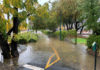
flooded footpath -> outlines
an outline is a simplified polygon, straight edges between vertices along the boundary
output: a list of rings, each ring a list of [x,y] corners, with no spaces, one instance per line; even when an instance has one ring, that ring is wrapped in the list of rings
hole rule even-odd
[[[1,54],[1,49],[0,52],[0,70],[31,70],[23,67],[24,64],[28,64],[36,66],[43,68],[45,68],[46,64],[47,63],[49,58],[54,54],[54,52],[52,48],[55,48],[59,55],[59,56],[61,59],[57,62],[51,66],[47,69],[45,70],[94,70],[94,56],[88,54],[86,49],[88,48],[84,45],[78,45],[76,46],[68,42],[57,40],[59,39],[50,38],[46,35],[45,35],[40,32],[38,32],[39,34],[39,38],[38,42],[34,43],[31,43],[23,45],[19,45],[18,49],[20,54],[18,58],[13,58],[9,60],[4,60]],[[97,60],[97,70],[100,70],[100,57],[98,57]],[[54,56],[51,61],[52,62],[57,59],[57,58],[58,57]]]

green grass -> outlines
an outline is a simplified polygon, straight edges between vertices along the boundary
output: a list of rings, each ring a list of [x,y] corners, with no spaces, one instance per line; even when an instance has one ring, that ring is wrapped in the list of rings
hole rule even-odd
[[[83,38],[77,38],[77,43],[82,44],[86,44],[87,43],[87,39]],[[75,43],[75,39],[71,39],[73,40],[71,41]]]

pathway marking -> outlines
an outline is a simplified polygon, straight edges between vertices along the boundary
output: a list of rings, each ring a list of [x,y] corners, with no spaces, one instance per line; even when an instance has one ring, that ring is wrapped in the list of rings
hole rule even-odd
[[[45,69],[49,68],[50,67],[54,64],[56,63],[61,59],[58,53],[55,48],[52,48],[54,52],[55,53],[51,56],[50,57],[45,67]],[[57,58],[56,60],[51,63],[50,63],[52,59],[55,55]]]
[[[42,68],[38,67],[26,64],[24,65],[23,66],[23,67],[34,70],[45,70]]]

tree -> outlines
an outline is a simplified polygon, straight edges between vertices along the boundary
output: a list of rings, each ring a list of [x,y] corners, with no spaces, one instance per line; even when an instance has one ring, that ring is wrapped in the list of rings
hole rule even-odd
[[[80,0],[58,0],[58,1],[53,4],[55,4],[55,8],[54,8],[58,14],[58,17],[62,15],[62,20],[65,25],[66,25],[67,29],[68,30],[72,29],[76,29],[77,32],[81,27],[82,29],[82,25],[83,24],[79,23],[83,21],[80,21],[81,10],[79,8],[79,4],[81,3]],[[58,20],[60,20],[59,17]]]
[[[23,30],[27,30],[28,25],[26,21],[26,20],[22,22],[21,23],[19,26],[19,31]]]
[[[83,13],[81,13],[85,16],[83,16],[85,20],[86,18],[86,24],[88,28],[88,29],[92,29],[93,30],[93,34],[100,35],[100,30],[99,32],[100,28],[100,22],[97,22],[100,17],[100,1],[98,0],[83,0],[82,4],[83,2],[82,7],[82,9]]]
[[[37,3],[36,13],[35,14],[31,16],[29,20],[33,23],[33,29],[37,31],[37,30],[42,29],[46,29],[47,25],[46,26],[46,21],[49,16],[48,9],[48,4],[47,3],[42,6],[38,4]]]
[[[49,13],[49,16],[46,22],[47,24],[47,29],[52,30],[50,31],[55,32],[59,24],[57,22],[57,13],[55,11],[51,10]]]
[[[7,32],[9,33],[4,32],[6,36],[10,35],[12,31],[13,32],[15,36],[18,32],[18,28],[19,24],[31,15],[34,14],[35,10],[35,6],[34,5],[36,1],[37,3],[37,0],[3,0],[3,3],[1,4],[0,5],[2,8],[0,11],[8,16],[8,21],[9,20],[12,20],[13,22],[13,27]],[[4,48],[2,49],[4,58],[10,58],[10,52],[9,47],[10,48],[8,44],[7,41],[7,39],[2,42],[1,43],[2,45],[0,45]],[[14,40],[14,35],[12,40],[11,47],[11,54],[14,58],[15,57],[19,55],[18,53],[16,40],[15,42]],[[0,35],[2,39],[6,39],[2,36],[4,35],[2,34]],[[7,43],[5,44],[7,44],[6,46],[2,44],[4,44]],[[10,19],[9,18],[10,16],[12,18]],[[8,50],[9,50],[9,51],[5,51]]]
[[[6,28],[6,21],[7,21],[4,17],[4,13],[2,11],[3,5],[0,4],[0,45],[3,52],[2,54],[4,55],[4,58],[10,58],[10,52],[9,54],[10,51],[10,47],[9,49],[7,41]]]
[[[85,25],[81,22],[83,22],[83,20],[80,20],[81,12],[80,8],[79,10],[80,6],[79,5],[81,4],[81,0],[59,0],[54,3],[55,4],[55,8],[54,9],[56,10],[58,17],[58,21],[61,20],[62,20],[63,24],[65,24],[67,28],[67,30],[70,30],[75,29],[76,31],[76,41],[75,41],[77,45],[77,32],[80,28],[82,33],[82,31],[84,26]]]

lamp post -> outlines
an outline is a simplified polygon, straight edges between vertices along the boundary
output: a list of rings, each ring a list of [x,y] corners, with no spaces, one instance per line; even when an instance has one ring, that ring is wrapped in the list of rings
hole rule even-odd
[[[60,10],[60,40],[62,40],[62,31],[61,27],[62,21],[62,15]]]

